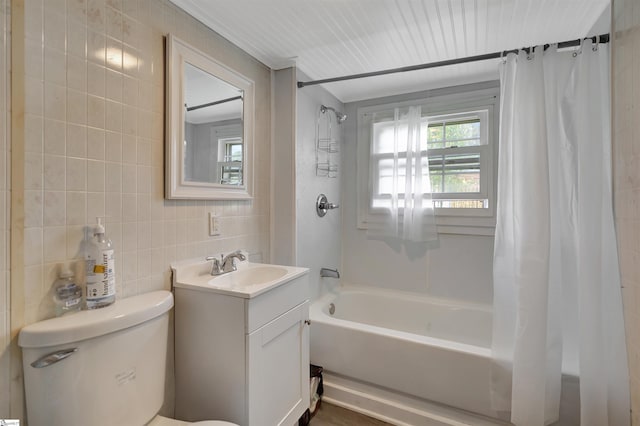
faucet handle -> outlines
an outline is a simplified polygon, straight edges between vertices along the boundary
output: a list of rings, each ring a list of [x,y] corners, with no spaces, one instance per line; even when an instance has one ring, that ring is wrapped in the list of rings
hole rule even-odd
[[[204,259],[207,261],[213,261],[212,265],[211,274],[212,275],[219,275],[223,272],[221,266],[223,262],[223,255],[221,254],[219,260],[217,257],[213,256],[208,256]]]

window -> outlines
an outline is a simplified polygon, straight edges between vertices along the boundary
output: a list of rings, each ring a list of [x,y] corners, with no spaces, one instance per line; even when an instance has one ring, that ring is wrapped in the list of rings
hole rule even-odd
[[[497,89],[486,91],[453,95],[410,102],[391,104],[362,108],[358,112],[358,224],[362,229],[367,227],[367,217],[390,205],[391,193],[393,186],[395,153],[397,148],[398,175],[402,175],[406,149],[401,146],[394,147],[394,132],[407,132],[406,128],[394,123],[394,108],[420,104],[422,112],[422,122],[420,131],[423,178],[423,185],[430,185],[439,232],[454,233],[490,234],[495,221],[494,178],[494,158],[497,142],[497,125],[493,110],[497,108]],[[398,194],[398,207],[403,209],[403,194]]]
[[[219,174],[219,180],[221,184],[238,185],[242,185],[242,172],[243,148],[242,139],[238,137],[231,138],[218,139],[218,144],[220,151],[218,162]]]

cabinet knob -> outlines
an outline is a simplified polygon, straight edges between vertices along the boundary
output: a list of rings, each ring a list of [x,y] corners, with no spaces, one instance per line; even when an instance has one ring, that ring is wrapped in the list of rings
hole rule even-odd
[[[308,319],[303,322],[307,325],[310,325],[311,324],[311,320],[309,319]]]

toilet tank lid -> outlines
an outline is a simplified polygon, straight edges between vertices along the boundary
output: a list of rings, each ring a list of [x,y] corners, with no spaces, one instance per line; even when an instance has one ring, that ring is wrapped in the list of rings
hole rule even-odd
[[[54,346],[73,342],[77,342],[132,327],[159,316],[170,310],[173,305],[173,294],[168,291],[156,291],[117,300],[114,304],[100,309],[88,310],[42,321],[26,326],[20,331],[18,345],[24,348],[34,348]]]

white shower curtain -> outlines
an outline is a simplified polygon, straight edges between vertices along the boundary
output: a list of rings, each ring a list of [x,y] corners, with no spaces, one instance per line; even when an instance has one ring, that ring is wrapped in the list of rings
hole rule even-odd
[[[608,46],[585,42],[578,52],[560,52],[553,46],[545,52],[539,47],[530,56],[525,52],[509,55],[501,67],[501,110],[497,218],[494,255],[493,402],[496,410],[511,412],[511,421],[518,426],[541,426],[558,420],[563,359],[577,358],[580,380],[581,426],[625,426],[630,424],[628,375],[617,251],[612,210]],[[562,343],[576,341],[577,353],[566,354],[572,349]]]
[[[371,135],[372,139],[369,163],[370,185],[377,187],[377,191],[372,190],[371,209],[374,213],[369,215],[368,222],[367,236],[375,238],[391,238],[404,241],[427,242],[438,240],[428,170],[426,131],[428,124],[427,119],[422,116],[421,106],[409,106],[393,108],[393,121],[376,122],[376,114],[371,114]],[[390,111],[384,111],[380,115],[387,117]],[[376,125],[380,127],[381,132],[373,130]]]

